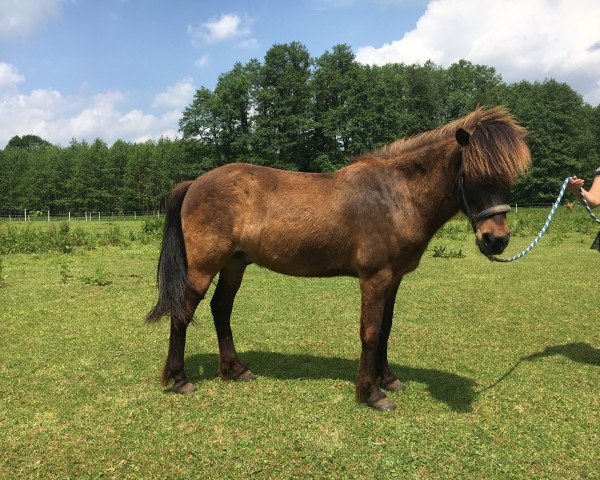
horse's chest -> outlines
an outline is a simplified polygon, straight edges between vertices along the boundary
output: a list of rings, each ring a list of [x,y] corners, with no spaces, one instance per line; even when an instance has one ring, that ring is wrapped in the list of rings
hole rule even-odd
[[[376,270],[391,264],[395,266],[397,270],[406,273],[415,269],[418,265],[421,257],[428,243],[423,239],[421,234],[412,234],[406,231],[402,232],[392,228],[389,228],[384,231],[374,232],[363,236],[356,251],[356,256],[357,264],[362,268],[372,270]]]

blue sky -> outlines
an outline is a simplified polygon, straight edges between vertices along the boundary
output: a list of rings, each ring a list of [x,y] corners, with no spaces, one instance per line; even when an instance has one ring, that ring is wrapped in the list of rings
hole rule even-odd
[[[98,136],[110,143],[119,138],[134,141],[177,135],[177,122],[199,86],[214,87],[219,74],[230,69],[237,60],[261,59],[272,44],[301,41],[315,58],[337,43],[348,43],[362,63],[379,64],[390,62],[421,63],[430,59],[443,66],[462,58],[496,67],[506,81],[539,80],[552,77],[570,84],[592,104],[600,103],[600,3],[596,0],[439,0],[311,0],[280,1],[254,0],[211,1],[151,0],[0,0],[0,149],[14,135],[37,134],[55,143],[66,145],[71,138],[92,140]]]

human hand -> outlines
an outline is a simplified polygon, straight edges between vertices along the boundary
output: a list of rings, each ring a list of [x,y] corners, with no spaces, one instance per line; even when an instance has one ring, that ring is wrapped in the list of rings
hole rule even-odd
[[[584,182],[584,180],[582,179],[577,178],[577,176],[573,176],[569,181],[567,187],[569,191],[575,194],[579,192],[580,188],[583,188]]]

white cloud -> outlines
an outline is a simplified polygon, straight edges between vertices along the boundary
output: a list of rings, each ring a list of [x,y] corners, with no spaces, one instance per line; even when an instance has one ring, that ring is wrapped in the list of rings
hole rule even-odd
[[[177,108],[182,109],[190,103],[194,96],[196,89],[191,78],[187,78],[182,80],[176,84],[167,88],[166,91],[160,93],[155,96],[152,106],[162,108],[168,108],[172,109]]]
[[[478,63],[494,66],[507,82],[523,80],[542,80],[551,77],[568,83],[584,96],[585,100],[594,104],[600,101],[600,3],[596,0],[506,0],[501,2],[476,0],[435,0],[430,3],[414,29],[406,33],[402,38],[378,47],[365,46],[358,49],[356,55],[358,61],[365,64],[406,63],[423,63],[429,59],[444,66],[463,58]]]
[[[222,14],[220,18],[208,21],[197,27],[188,26],[187,33],[192,38],[192,42],[197,46],[220,42],[245,36],[251,33],[250,27],[252,20],[247,16],[241,16],[237,14]]]
[[[242,48],[253,49],[257,47],[258,47],[259,43],[256,38],[249,38],[247,39],[242,41],[238,46]]]
[[[7,63],[0,62],[0,91],[5,89],[12,88],[16,88],[17,84],[25,80],[25,77],[19,74],[13,66]]]
[[[42,29],[45,24],[59,15],[62,4],[65,0],[2,0],[0,3],[0,38],[13,39],[27,38],[32,36]]]
[[[200,68],[202,68],[208,65],[209,61],[209,55],[207,54],[203,54],[201,57],[196,60],[195,65]]]
[[[136,142],[163,137],[175,138],[177,134],[177,126],[183,108],[192,99],[195,92],[191,79],[185,79],[156,95],[153,106],[167,111],[158,114],[148,113],[138,109],[128,110],[121,107],[127,100],[127,95],[118,91],[110,91],[87,97],[80,95],[67,97],[57,90],[49,89],[33,90],[27,94],[19,92],[17,85],[25,80],[12,65],[0,62],[0,148],[4,147],[13,136],[31,134],[38,135],[54,144],[67,145],[71,139],[92,141],[96,138],[101,138],[109,144],[119,139]]]

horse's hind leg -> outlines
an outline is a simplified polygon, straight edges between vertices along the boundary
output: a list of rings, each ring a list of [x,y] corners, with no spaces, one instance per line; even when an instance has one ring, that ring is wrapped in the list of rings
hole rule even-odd
[[[232,378],[236,380],[249,381],[256,379],[254,375],[240,360],[235,349],[230,320],[235,296],[241,284],[246,265],[247,264],[241,259],[234,255],[220,271],[218,283],[210,304],[218,339],[220,358],[220,364],[219,368],[222,379]]]
[[[389,391],[396,392],[404,389],[405,385],[399,381],[397,377],[391,370],[388,363],[387,353],[388,347],[388,341],[391,330],[396,296],[399,285],[403,277],[399,277],[391,286],[386,299],[383,316],[380,341],[377,353],[376,363],[381,387]]]
[[[174,381],[173,392],[182,394],[194,392],[195,388],[189,381],[185,373],[184,366],[184,358],[187,328],[193,317],[196,308],[203,295],[197,293],[188,288],[185,293],[186,307],[186,313],[185,318],[177,318],[171,317],[169,348],[166,362],[163,370],[162,379],[163,386],[167,384],[172,377]]]

